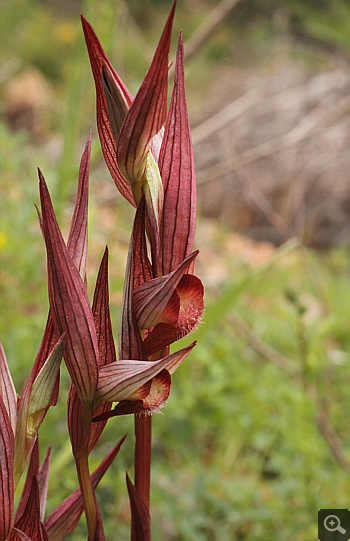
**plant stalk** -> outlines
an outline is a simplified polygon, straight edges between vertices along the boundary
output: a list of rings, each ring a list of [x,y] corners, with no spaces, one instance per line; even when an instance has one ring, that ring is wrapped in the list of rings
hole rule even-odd
[[[81,456],[76,461],[76,465],[80,488],[82,496],[88,530],[88,541],[94,541],[97,527],[97,516],[94,492],[90,479],[87,450],[84,450]]]
[[[150,489],[151,455],[151,437],[152,419],[151,415],[137,415],[136,413],[134,417],[135,421],[135,456],[134,460],[135,474],[135,486],[139,494],[142,498],[149,511]]]

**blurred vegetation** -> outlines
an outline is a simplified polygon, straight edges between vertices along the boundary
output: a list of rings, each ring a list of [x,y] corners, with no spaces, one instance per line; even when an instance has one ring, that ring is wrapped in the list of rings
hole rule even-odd
[[[227,248],[228,232],[217,228],[197,267],[206,284],[206,314],[197,336],[198,346],[174,377],[168,408],[153,420],[154,434],[152,502],[153,538],[179,541],[234,540],[264,541],[313,540],[317,537],[317,509],[345,507],[349,490],[350,439],[349,435],[350,373],[350,253],[344,248],[335,248],[327,253],[314,253],[292,243],[282,246],[262,265],[252,265]],[[40,166],[48,182],[63,231],[67,232],[75,193],[80,154],[90,128],[94,127],[91,175],[90,246],[88,278],[90,296],[105,243],[111,247],[110,276],[113,325],[117,333],[128,234],[132,224],[132,210],[117,195],[101,157],[94,115],[94,88],[79,22],[80,10],[91,21],[115,67],[134,94],[150,60],[172,1],[156,0],[59,2],[26,0],[8,0],[1,3],[1,52],[0,197],[0,334],[17,389],[21,393],[42,336],[48,308],[45,253],[34,206],[38,201],[36,166]],[[281,33],[348,56],[350,9],[348,1],[243,0],[188,66],[188,102],[199,108],[210,92],[210,81],[227,62],[259,62]],[[130,417],[110,420],[90,462],[93,469],[125,432],[130,433],[117,459],[97,490],[107,539],[127,539],[129,515],[124,472],[132,473],[133,421]],[[67,372],[62,368],[60,403],[50,410],[42,428],[40,440],[42,455],[49,444],[53,447],[48,506],[48,513],[77,486],[66,425]],[[7,84],[30,67],[38,69],[50,86],[50,103],[42,132],[36,135],[28,124],[13,130],[6,114]],[[179,1],[175,22],[174,37],[182,25],[186,41],[219,3],[213,0]],[[209,268],[212,259],[218,260],[225,271],[221,282]],[[71,539],[87,538],[83,520]],[[207,225],[199,218],[199,233]]]

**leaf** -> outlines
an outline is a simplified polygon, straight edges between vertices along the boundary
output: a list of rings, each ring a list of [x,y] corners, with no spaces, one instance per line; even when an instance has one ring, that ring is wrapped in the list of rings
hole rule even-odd
[[[139,208],[137,212],[137,219],[135,218],[133,232],[133,289],[145,282],[151,280],[153,276],[152,271],[152,267],[147,254],[147,248],[145,232],[145,218],[146,214],[145,209],[145,199],[142,197],[138,206]]]
[[[139,494],[136,488],[132,483],[127,473],[126,474],[126,479],[128,492],[130,501],[131,513],[132,526],[131,527],[131,541],[151,541],[150,522],[150,518],[149,513],[145,504],[143,500]]]
[[[13,511],[14,488],[13,475],[14,445],[14,437],[9,416],[2,397],[0,394],[0,487],[1,491],[0,506],[0,540],[6,540],[11,527]]]
[[[147,359],[139,330],[135,316],[133,306],[133,290],[135,277],[134,250],[134,244],[138,233],[142,231],[143,225],[142,221],[144,216],[144,205],[142,199],[137,209],[135,216],[132,234],[130,239],[127,263],[125,277],[121,315],[119,333],[118,347],[119,351],[119,359],[132,359],[143,360]],[[146,273],[147,263],[143,269]]]
[[[91,130],[80,163],[77,195],[67,243],[68,252],[80,275],[83,281],[85,279],[88,241],[88,204],[89,182],[89,172],[91,148]]]
[[[164,275],[170,273],[191,253],[195,231],[196,215],[196,187],[193,152],[189,124],[185,92],[183,58],[183,49],[182,34],[180,34],[177,52],[176,71],[173,91],[158,163],[163,183],[164,197],[163,210],[160,227],[161,244],[159,256],[158,275]]]
[[[27,431],[35,435],[37,432],[47,409],[50,405],[52,395],[56,381],[57,376],[59,371],[65,345],[65,335],[62,335],[59,340],[51,352],[48,358],[38,374],[32,386],[29,401],[28,408]]]
[[[109,306],[108,269],[108,249],[106,248],[101,263],[96,283],[92,309],[98,341],[99,355],[99,366],[105,366],[116,361],[116,353],[112,330]],[[106,421],[102,421],[99,423],[95,423],[91,426],[89,444],[89,454],[95,446],[104,428]],[[102,401],[94,412],[94,415],[98,415],[110,410],[112,406],[110,402]]]
[[[40,501],[40,518],[42,522],[45,516],[45,512],[47,496],[48,485],[49,477],[49,472],[51,452],[51,447],[49,447],[41,464],[39,469],[38,476],[38,481]]]
[[[14,527],[11,530],[11,541],[32,541],[26,534]],[[8,538],[8,541],[10,541],[10,538]]]
[[[33,476],[38,476],[39,468],[39,447],[38,438],[36,438],[31,454],[25,482],[19,503],[17,507],[14,522],[17,523],[22,516],[27,505],[30,496],[32,491]]]
[[[11,425],[14,436],[16,431],[17,417],[17,395],[10,372],[3,347],[0,341],[0,396],[2,397]]]
[[[40,519],[40,505],[38,484],[36,475],[32,475],[31,487],[25,508],[22,514],[15,524],[14,527],[26,534],[32,541],[43,541],[44,537],[43,537]],[[9,541],[11,540],[11,534],[9,537]]]

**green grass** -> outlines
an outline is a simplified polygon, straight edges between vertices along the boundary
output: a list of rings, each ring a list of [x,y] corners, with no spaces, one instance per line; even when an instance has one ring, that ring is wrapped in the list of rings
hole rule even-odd
[[[350,251],[344,248],[335,248],[326,253],[307,252],[309,262],[305,265],[305,253],[292,243],[280,247],[266,264],[254,267],[244,264],[238,255],[222,252],[214,242],[211,250],[228,269],[226,281],[206,287],[206,310],[203,324],[195,336],[199,343],[175,376],[167,408],[153,422],[152,514],[153,539],[175,541],[244,540],[255,541],[314,540],[317,536],[317,509],[322,508],[344,508],[350,489],[349,478],[320,431],[316,419],[322,404],[326,402],[329,421],[339,440],[346,461],[350,460],[349,416],[350,342]],[[64,233],[68,230],[74,197],[79,160],[90,126],[94,126],[94,89],[81,39],[76,37],[67,59],[63,49],[52,65],[52,73],[45,71],[51,53],[31,42],[25,61],[36,64],[54,81],[56,95],[65,103],[61,113],[53,112],[47,142],[36,143],[28,131],[11,132],[3,118],[0,125],[1,148],[0,215],[0,335],[17,389],[20,394],[41,340],[47,314],[46,256],[34,205],[39,203],[36,167],[40,166],[48,182]],[[114,194],[111,180],[101,160],[97,135],[94,127],[91,178],[91,205],[89,219],[90,253],[88,264],[88,292],[91,298],[98,266],[106,242],[110,247],[110,268],[111,307],[116,341],[126,252],[125,236],[130,233],[133,212],[127,204]],[[97,490],[107,539],[127,539],[129,535],[128,499],[125,484],[125,471],[133,473],[133,421],[131,417],[110,420],[91,459],[92,470],[126,431],[128,436],[116,460]],[[50,410],[40,431],[41,456],[52,444],[52,458],[47,510],[51,510],[78,485],[68,441],[66,406],[69,378],[63,366],[59,404]],[[286,358],[292,373],[277,366],[252,346],[249,337],[238,334],[232,314],[244,320],[255,336]],[[112,35],[117,15],[111,2],[102,2],[99,9],[87,1],[85,7],[96,19],[96,23],[113,55]],[[65,22],[35,2],[31,3],[41,16],[26,23],[25,3],[15,2],[23,10],[15,13],[11,4],[5,23],[19,30],[27,25],[42,24],[43,16],[50,27]],[[87,538],[83,519],[74,534],[66,537],[79,541]],[[7,43],[21,57],[24,44],[15,43],[13,36]],[[59,139],[59,158],[53,156],[49,141]],[[129,63],[138,54],[134,46],[124,52]],[[223,251],[228,232],[217,229]],[[106,203],[99,195],[105,189],[108,195]],[[139,58],[140,74],[147,61]],[[132,69],[126,77],[138,80]],[[69,21],[78,30],[78,25],[72,15]]]

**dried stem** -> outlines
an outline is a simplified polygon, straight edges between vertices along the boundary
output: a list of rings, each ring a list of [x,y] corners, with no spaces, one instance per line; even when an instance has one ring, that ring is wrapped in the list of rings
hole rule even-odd
[[[149,510],[150,489],[151,454],[151,437],[152,419],[151,415],[141,415],[135,414],[135,456],[134,460],[135,470],[135,486],[139,494],[142,498],[148,510]]]

